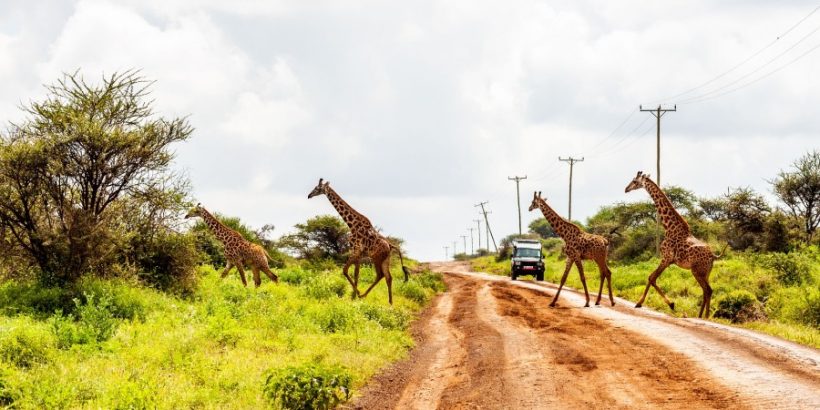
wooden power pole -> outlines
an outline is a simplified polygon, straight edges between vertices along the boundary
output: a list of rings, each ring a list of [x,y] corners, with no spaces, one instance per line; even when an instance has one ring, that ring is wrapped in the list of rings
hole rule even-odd
[[[581,159],[570,157],[566,158],[566,159],[559,157],[559,161],[568,162],[570,166],[569,183],[569,197],[568,214],[567,221],[572,222],[571,214],[572,204],[572,188],[573,170],[575,162],[583,162],[585,158],[579,158]]]
[[[656,109],[643,109],[641,105],[639,105],[640,111],[650,113],[656,117],[656,173],[655,180],[658,186],[661,187],[660,156],[660,141],[661,117],[668,112],[676,112],[676,105],[671,109],[663,109],[660,104]],[[656,236],[655,240],[656,248],[656,253],[659,253],[660,239],[660,216],[656,220]]]
[[[522,180],[527,179],[526,175],[522,177],[516,176],[512,177],[508,177],[508,180],[512,180],[516,182],[516,191],[517,199],[518,215],[519,235],[523,234],[522,233],[522,223],[520,197],[519,182]]]

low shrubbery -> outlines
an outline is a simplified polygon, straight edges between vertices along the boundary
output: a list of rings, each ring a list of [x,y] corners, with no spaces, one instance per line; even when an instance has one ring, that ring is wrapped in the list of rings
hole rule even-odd
[[[338,403],[325,393],[333,390],[340,401],[382,366],[403,356],[413,342],[406,329],[421,303],[443,288],[440,275],[428,273],[413,275],[408,283],[394,279],[394,306],[388,305],[386,287],[382,281],[365,300],[351,299],[351,288],[338,269],[316,272],[293,264],[276,272],[282,279],[278,285],[266,280],[259,289],[242,287],[236,272],[223,280],[211,266],[198,269],[199,287],[188,296],[173,295],[121,280],[83,279],[70,289],[49,288],[28,282],[8,281],[0,286],[0,406],[27,409],[87,407],[100,408],[189,408],[193,407],[258,408],[272,405],[300,408]],[[368,286],[376,276],[368,265],[361,270],[360,287]],[[295,379],[329,377],[317,385],[302,384]],[[280,395],[285,391],[300,391],[300,400]],[[281,375],[279,387],[273,387],[273,374]],[[328,369],[346,369],[344,378]]]
[[[264,389],[265,396],[271,403],[279,406],[284,409],[301,410],[323,410],[332,409],[350,398],[352,382],[352,378],[349,372],[344,368],[309,364],[300,366],[292,366],[271,371],[266,378]]]

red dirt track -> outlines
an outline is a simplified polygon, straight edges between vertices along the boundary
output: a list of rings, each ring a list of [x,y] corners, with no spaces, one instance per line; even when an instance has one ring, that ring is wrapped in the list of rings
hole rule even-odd
[[[374,378],[349,408],[366,409],[483,409],[665,408],[672,409],[751,408],[820,409],[820,352],[758,334],[693,319],[675,319],[649,310],[635,309],[620,299],[617,307],[582,308],[582,297],[570,291],[564,292],[557,308],[547,308],[554,287],[467,272],[467,265],[455,263],[435,263],[433,269],[444,272],[449,291],[438,297],[412,329],[418,344],[407,359],[388,368]]]

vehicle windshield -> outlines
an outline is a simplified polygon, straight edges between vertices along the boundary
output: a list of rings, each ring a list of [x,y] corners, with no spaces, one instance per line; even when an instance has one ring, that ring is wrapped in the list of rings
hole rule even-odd
[[[518,257],[524,257],[539,258],[540,256],[540,250],[538,249],[526,248],[516,248],[515,255],[513,256]]]

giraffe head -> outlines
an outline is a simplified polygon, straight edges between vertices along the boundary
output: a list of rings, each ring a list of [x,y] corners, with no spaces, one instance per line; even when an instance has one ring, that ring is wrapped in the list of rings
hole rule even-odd
[[[625,193],[638,189],[644,188],[645,178],[649,178],[649,174],[643,174],[642,171],[638,171],[636,177],[629,183],[625,189]]]
[[[539,208],[540,203],[544,201],[544,200],[541,196],[541,192],[539,191],[535,191],[534,193],[532,202],[529,208],[530,212],[534,210]]]
[[[318,183],[316,187],[309,193],[308,198],[309,199],[316,196],[324,194],[326,194],[329,187],[329,182],[323,182],[323,178],[320,178]]]
[[[200,217],[202,216],[202,212],[204,208],[201,205],[201,203],[197,203],[197,205],[189,210],[190,211],[186,214],[185,219],[187,219],[193,217]]]

